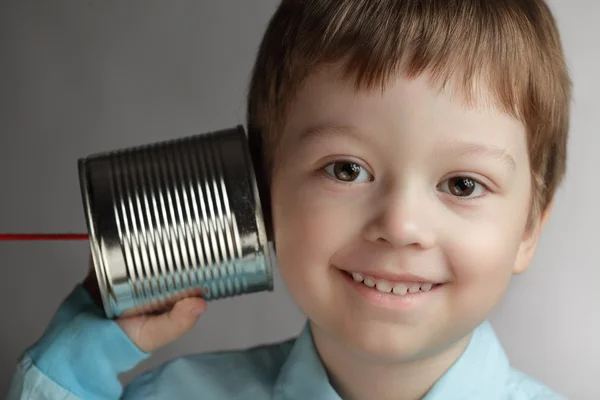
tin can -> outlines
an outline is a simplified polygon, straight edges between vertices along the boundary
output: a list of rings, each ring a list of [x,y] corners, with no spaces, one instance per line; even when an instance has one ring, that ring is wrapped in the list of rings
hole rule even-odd
[[[255,169],[244,128],[237,127],[92,155],[78,160],[79,178],[94,267],[105,313],[108,318],[165,311],[181,298],[201,295],[206,301],[256,292],[273,290],[273,271],[276,261],[273,243],[268,239]]]

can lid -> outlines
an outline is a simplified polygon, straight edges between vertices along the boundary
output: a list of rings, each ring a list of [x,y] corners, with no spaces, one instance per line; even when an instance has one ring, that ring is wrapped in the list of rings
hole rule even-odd
[[[78,170],[80,183],[80,187],[85,217],[86,224],[89,235],[89,242],[92,260],[105,314],[109,318],[113,318],[111,303],[108,297],[108,283],[103,262],[100,246],[97,235],[97,230],[94,221],[94,217],[92,201],[90,197],[90,192],[91,188],[89,182],[88,176],[87,159],[83,158],[78,160]]]

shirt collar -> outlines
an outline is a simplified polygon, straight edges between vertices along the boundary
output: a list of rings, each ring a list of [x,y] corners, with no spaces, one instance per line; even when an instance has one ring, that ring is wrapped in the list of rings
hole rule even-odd
[[[507,357],[490,323],[486,321],[474,330],[472,337],[467,347],[461,356],[452,366],[435,384],[423,400],[449,400],[471,398],[484,398],[488,400],[502,399],[509,372],[509,365]],[[307,323],[295,342],[284,364],[274,388],[274,395],[276,400],[312,399],[333,400],[340,400],[339,396],[330,383],[325,369],[315,348],[309,324]]]
[[[478,399],[495,400],[504,399],[504,393],[510,370],[509,361],[490,323],[486,321],[474,330],[472,337],[465,351],[446,373],[440,378],[428,393],[423,400],[439,400]]]

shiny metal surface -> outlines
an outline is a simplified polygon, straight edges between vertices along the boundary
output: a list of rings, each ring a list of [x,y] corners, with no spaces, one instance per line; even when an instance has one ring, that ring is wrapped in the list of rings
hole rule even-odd
[[[160,311],[168,308],[179,298],[200,294],[208,300],[273,289],[274,248],[267,238],[254,171],[243,127],[230,129],[94,155],[79,160],[79,176],[94,265],[106,315],[110,318],[126,315]]]

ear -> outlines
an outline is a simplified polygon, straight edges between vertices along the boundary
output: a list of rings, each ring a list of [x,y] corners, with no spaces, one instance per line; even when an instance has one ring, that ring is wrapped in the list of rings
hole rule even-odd
[[[547,221],[549,215],[553,207],[553,201],[551,201],[541,214],[535,218],[528,227],[525,232],[521,241],[513,270],[513,274],[521,274],[527,271],[529,267],[538,244],[541,233]]]

